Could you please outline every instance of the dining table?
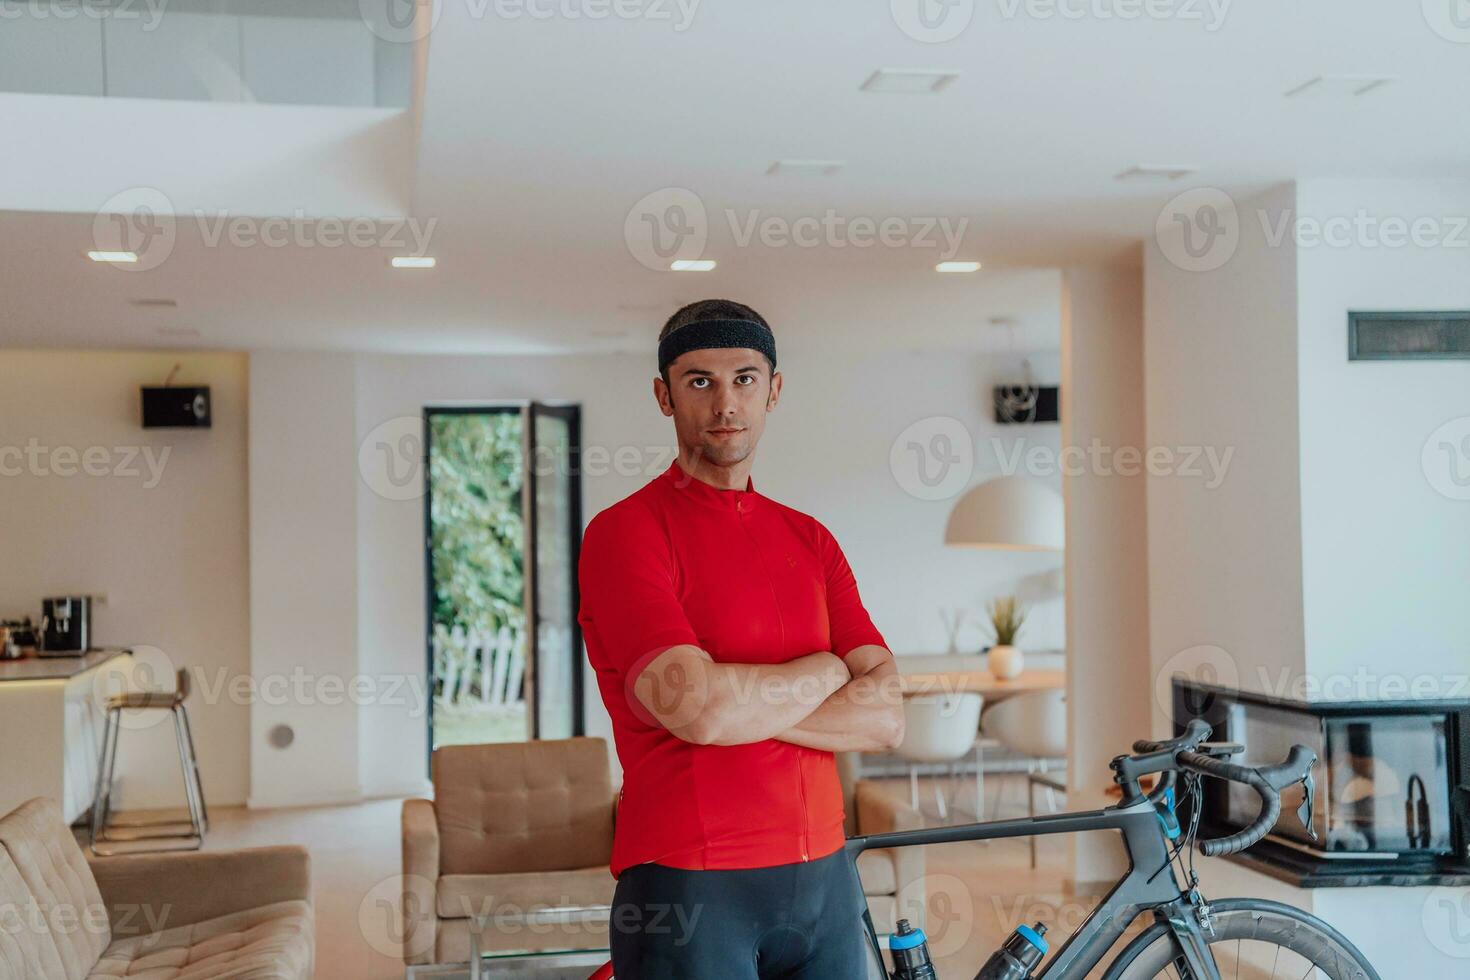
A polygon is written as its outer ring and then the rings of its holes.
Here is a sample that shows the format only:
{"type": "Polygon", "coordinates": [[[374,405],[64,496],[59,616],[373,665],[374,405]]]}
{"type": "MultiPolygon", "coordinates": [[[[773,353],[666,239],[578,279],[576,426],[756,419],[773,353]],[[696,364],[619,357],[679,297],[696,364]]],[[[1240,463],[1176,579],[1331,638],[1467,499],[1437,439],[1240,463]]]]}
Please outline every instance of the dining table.
{"type": "Polygon", "coordinates": [[[989,671],[987,657],[982,654],[908,654],[896,656],[895,661],[898,668],[901,688],[904,695],[939,694],[968,692],[982,694],[989,705],[1018,694],[1066,689],[1066,676],[1058,655],[1037,657],[1042,663],[1024,669],[1014,678],[999,679],[989,671]]]}

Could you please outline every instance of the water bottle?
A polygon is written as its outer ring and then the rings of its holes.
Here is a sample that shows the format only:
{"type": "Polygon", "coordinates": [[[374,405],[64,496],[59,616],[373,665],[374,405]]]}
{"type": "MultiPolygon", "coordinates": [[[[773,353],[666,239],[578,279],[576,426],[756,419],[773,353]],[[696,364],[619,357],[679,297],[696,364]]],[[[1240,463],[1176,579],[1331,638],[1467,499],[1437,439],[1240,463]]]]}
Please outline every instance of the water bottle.
{"type": "Polygon", "coordinates": [[[1039,923],[1034,928],[1022,925],[1015,930],[1000,949],[989,959],[976,976],[974,980],[1028,980],[1048,950],[1048,945],[1043,937],[1047,927],[1039,923]]]}
{"type": "Polygon", "coordinates": [[[889,937],[889,949],[895,968],[891,976],[892,980],[938,980],[932,964],[923,930],[913,928],[907,919],[899,919],[897,931],[889,937]]]}

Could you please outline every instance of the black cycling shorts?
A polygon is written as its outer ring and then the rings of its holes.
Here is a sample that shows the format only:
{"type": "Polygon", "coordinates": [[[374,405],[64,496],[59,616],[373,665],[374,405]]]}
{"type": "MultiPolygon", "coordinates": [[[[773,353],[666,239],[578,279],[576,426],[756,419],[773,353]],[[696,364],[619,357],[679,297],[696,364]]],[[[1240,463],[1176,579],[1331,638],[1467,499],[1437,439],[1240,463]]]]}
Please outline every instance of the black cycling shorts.
{"type": "Polygon", "coordinates": [[[866,903],[855,868],[843,849],[821,859],[764,868],[729,870],[683,870],[646,862],[624,869],[617,882],[610,919],[610,942],[615,980],[865,980],[871,959],[862,918],[866,903]]]}

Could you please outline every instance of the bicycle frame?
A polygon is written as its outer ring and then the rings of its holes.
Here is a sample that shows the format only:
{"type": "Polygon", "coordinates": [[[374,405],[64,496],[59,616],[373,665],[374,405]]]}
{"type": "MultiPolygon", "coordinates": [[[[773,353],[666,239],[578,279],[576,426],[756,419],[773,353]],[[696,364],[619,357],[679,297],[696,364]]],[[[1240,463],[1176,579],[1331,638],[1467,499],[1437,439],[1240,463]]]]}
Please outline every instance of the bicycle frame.
{"type": "MultiPolygon", "coordinates": [[[[1196,980],[1220,980],[1193,911],[1189,892],[1178,883],[1170,859],[1169,844],[1157,806],[1142,796],[1135,802],[1110,808],[849,838],[846,845],[847,859],[854,861],[861,852],[871,849],[1111,830],[1121,831],[1130,866],[1128,871],[1036,976],[1036,980],[1080,980],[1099,963],[1135,919],[1144,912],[1157,910],[1176,936],[1186,964],[1196,980]]],[[[864,909],[864,925],[879,964],[884,962],[870,914],[864,909]]]]}

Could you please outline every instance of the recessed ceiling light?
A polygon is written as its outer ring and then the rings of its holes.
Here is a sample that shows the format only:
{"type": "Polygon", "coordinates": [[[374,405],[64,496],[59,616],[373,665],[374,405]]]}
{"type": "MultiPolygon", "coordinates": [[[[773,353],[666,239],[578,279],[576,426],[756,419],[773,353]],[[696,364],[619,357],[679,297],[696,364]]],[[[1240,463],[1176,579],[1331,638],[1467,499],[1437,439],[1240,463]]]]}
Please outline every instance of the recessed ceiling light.
{"type": "Polygon", "coordinates": [[[843,161],[820,160],[777,160],[771,164],[765,174],[772,176],[832,176],[839,172],[845,165],[843,161]]]}
{"type": "Polygon", "coordinates": [[[1140,164],[1132,167],[1116,175],[1114,179],[1122,181],[1131,180],[1177,180],[1183,177],[1196,172],[1198,168],[1187,166],[1155,165],[1144,165],[1140,164]]]}
{"type": "Polygon", "coordinates": [[[429,256],[396,256],[391,259],[391,267],[407,269],[429,269],[436,267],[436,258],[429,256]]]}
{"type": "Polygon", "coordinates": [[[86,256],[94,262],[105,263],[135,263],[139,260],[136,253],[129,251],[88,251],[86,256]]]}
{"type": "Polygon", "coordinates": [[[670,267],[672,271],[696,271],[700,272],[713,270],[716,266],[716,260],[703,260],[676,260],[672,262],[670,267]]]}
{"type": "Polygon", "coordinates": [[[950,71],[919,69],[878,69],[860,87],[861,91],[896,93],[935,93],[941,91],[959,77],[959,71],[950,71]]]}
{"type": "Polygon", "coordinates": [[[977,261],[946,261],[938,263],[935,268],[937,272],[946,273],[972,273],[980,270],[983,266],[977,261]]]}
{"type": "Polygon", "coordinates": [[[1317,96],[1358,97],[1396,80],[1396,76],[1386,75],[1346,74],[1316,76],[1286,91],[1283,96],[1289,98],[1307,95],[1317,96]]]}

